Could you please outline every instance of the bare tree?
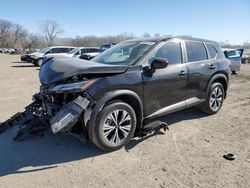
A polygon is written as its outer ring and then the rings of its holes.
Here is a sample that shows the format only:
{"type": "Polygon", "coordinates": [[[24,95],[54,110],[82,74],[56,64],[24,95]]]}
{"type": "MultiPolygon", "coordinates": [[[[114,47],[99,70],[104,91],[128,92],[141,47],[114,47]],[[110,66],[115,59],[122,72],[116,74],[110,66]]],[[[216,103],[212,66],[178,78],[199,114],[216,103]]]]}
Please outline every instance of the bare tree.
{"type": "Polygon", "coordinates": [[[142,36],[143,38],[147,38],[152,36],[148,33],[144,33],[142,36]]]}
{"type": "Polygon", "coordinates": [[[0,19],[0,47],[9,47],[9,44],[8,43],[11,32],[12,24],[10,21],[2,19],[0,19]]]}
{"type": "Polygon", "coordinates": [[[18,24],[13,24],[12,27],[12,31],[10,37],[10,43],[12,47],[16,47],[17,43],[21,42],[23,38],[24,39],[27,36],[28,32],[21,26],[18,24]]]}
{"type": "Polygon", "coordinates": [[[63,33],[63,31],[59,24],[56,21],[52,20],[46,20],[42,22],[41,23],[39,27],[40,31],[48,46],[50,46],[54,45],[54,42],[57,37],[61,34],[63,33]]]}
{"type": "Polygon", "coordinates": [[[110,43],[118,43],[122,41],[135,38],[134,34],[130,33],[124,33],[114,36],[105,36],[101,37],[93,36],[83,36],[85,37],[78,36],[72,39],[71,40],[71,44],[74,46],[99,46],[103,44],[110,43]]]}
{"type": "Polygon", "coordinates": [[[23,48],[31,50],[32,49],[34,49],[40,47],[40,46],[42,42],[41,43],[41,38],[37,35],[30,33],[25,37],[25,38],[22,43],[23,48]]]}

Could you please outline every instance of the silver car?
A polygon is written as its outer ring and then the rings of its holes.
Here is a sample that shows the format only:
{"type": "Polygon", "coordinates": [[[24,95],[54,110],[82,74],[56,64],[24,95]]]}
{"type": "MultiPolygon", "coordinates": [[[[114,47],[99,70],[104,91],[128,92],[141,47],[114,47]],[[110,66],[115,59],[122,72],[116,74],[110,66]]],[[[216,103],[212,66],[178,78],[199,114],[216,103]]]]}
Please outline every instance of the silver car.
{"type": "Polygon", "coordinates": [[[241,65],[241,58],[244,50],[242,49],[234,49],[224,48],[223,50],[225,55],[228,60],[229,58],[231,62],[230,67],[230,69],[232,73],[232,74],[236,74],[240,71],[241,65]]]}

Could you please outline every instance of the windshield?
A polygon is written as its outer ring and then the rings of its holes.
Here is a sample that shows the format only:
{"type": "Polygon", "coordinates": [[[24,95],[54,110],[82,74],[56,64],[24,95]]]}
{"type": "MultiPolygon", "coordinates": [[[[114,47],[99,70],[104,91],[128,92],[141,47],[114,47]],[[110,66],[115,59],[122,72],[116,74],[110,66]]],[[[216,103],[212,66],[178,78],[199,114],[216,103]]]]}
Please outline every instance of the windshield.
{"type": "Polygon", "coordinates": [[[72,50],[68,53],[71,54],[75,54],[79,49],[80,48],[76,48],[72,50]]]}
{"type": "Polygon", "coordinates": [[[46,48],[45,48],[38,52],[42,53],[46,52],[49,48],[50,50],[50,47],[46,48]]]}
{"type": "Polygon", "coordinates": [[[148,42],[135,41],[131,42],[124,42],[120,43],[104,52],[92,59],[93,61],[106,64],[129,65],[133,64],[134,63],[138,60],[147,52],[148,52],[155,43],[156,42],[148,42]]]}

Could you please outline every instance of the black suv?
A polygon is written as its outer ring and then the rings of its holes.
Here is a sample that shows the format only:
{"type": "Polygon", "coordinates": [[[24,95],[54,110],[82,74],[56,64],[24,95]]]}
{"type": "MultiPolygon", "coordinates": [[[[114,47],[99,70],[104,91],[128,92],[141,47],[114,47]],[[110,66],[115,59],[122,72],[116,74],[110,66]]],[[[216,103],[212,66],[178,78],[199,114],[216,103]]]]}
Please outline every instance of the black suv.
{"type": "Polygon", "coordinates": [[[177,37],[167,37],[165,38],[135,39],[122,42],[107,50],[96,57],[89,61],[77,59],[59,59],[55,58],[49,59],[42,65],[40,72],[41,89],[39,93],[34,96],[35,100],[39,107],[43,112],[40,117],[47,120],[50,127],[54,133],[73,132],[80,134],[85,131],[92,142],[101,149],[108,151],[116,150],[128,143],[133,136],[139,135],[145,130],[146,124],[160,116],[194,106],[199,106],[205,112],[209,114],[217,113],[220,109],[226,96],[228,85],[228,78],[229,70],[228,61],[225,57],[223,52],[217,42],[201,39],[177,37]]]}

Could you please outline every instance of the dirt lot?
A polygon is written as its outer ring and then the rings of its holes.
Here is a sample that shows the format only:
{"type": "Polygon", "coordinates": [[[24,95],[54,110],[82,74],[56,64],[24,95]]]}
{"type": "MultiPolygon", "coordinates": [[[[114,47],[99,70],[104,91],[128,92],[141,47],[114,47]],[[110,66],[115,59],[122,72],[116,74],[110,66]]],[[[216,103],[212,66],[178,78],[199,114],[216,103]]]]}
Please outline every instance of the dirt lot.
{"type": "MultiPolygon", "coordinates": [[[[250,65],[243,65],[240,74],[232,77],[228,97],[219,113],[212,116],[207,116],[195,109],[190,109],[167,116],[163,118],[170,125],[170,130],[165,133],[139,140],[132,140],[126,148],[110,153],[104,153],[91,144],[81,142],[70,136],[56,136],[46,132],[44,136],[21,142],[16,142],[12,140],[16,132],[17,128],[0,135],[0,187],[119,187],[250,187],[250,118],[249,114],[250,108],[250,65]],[[222,156],[227,152],[234,152],[237,156],[235,161],[227,161],[222,156]]],[[[26,104],[30,103],[32,94],[39,90],[38,74],[38,69],[27,63],[20,63],[18,55],[0,55],[0,122],[5,120],[16,112],[21,111],[26,104]]]]}

